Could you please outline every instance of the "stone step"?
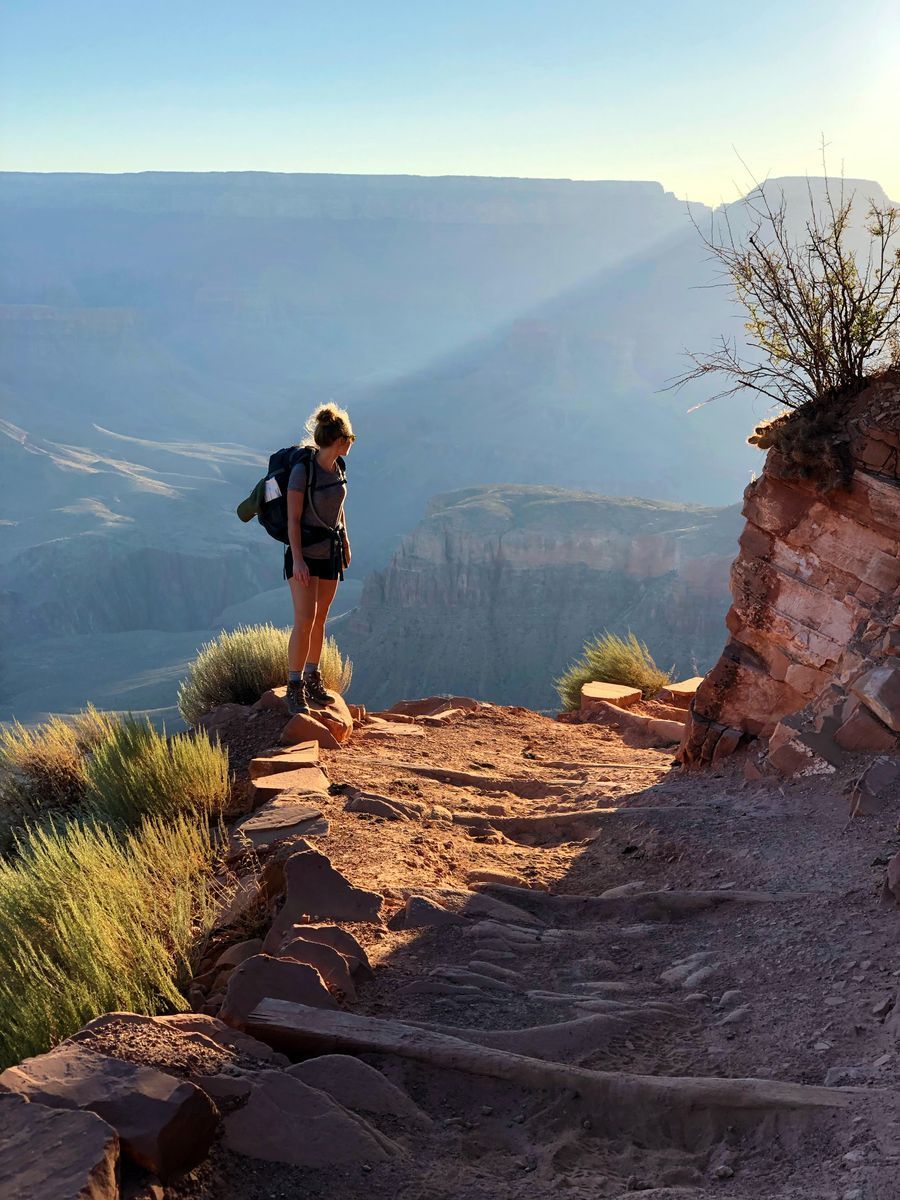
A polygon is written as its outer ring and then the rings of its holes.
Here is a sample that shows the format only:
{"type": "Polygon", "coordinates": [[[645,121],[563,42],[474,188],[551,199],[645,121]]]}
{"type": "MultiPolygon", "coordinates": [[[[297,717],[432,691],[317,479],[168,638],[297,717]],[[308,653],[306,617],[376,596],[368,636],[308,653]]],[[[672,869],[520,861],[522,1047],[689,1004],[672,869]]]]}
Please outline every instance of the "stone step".
{"type": "Polygon", "coordinates": [[[275,751],[255,757],[249,764],[249,774],[251,781],[267,775],[289,771],[317,764],[319,760],[319,747],[318,742],[310,740],[288,747],[281,751],[275,751]]]}
{"type": "Polygon", "coordinates": [[[285,791],[328,793],[329,779],[318,766],[309,765],[298,768],[261,776],[251,780],[251,784],[257,798],[269,798],[285,791]]]}

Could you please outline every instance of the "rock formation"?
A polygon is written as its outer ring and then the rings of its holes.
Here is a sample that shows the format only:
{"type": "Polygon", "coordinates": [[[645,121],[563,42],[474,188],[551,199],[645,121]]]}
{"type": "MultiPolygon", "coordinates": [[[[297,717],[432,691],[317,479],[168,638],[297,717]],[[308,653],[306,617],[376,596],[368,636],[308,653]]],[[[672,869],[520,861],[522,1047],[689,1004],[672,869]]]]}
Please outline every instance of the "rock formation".
{"type": "Polygon", "coordinates": [[[499,485],[467,489],[434,499],[427,516],[401,545],[386,570],[368,577],[360,607],[333,627],[343,649],[354,662],[353,692],[373,706],[428,689],[466,691],[487,699],[547,708],[558,703],[551,681],[580,653],[585,640],[607,628],[620,633],[630,628],[647,642],[661,665],[690,676],[710,666],[718,649],[722,616],[727,606],[727,574],[739,528],[738,510],[692,507],[638,499],[618,499],[548,487],[499,485]]]}
{"type": "Polygon", "coordinates": [[[756,739],[767,740],[765,766],[786,774],[828,773],[841,763],[846,751],[893,752],[900,746],[900,535],[900,373],[886,373],[851,404],[836,446],[848,470],[845,480],[799,477],[797,462],[803,448],[791,448],[789,421],[782,423],[787,436],[769,450],[763,474],[746,489],[743,511],[747,521],[732,572],[732,606],[726,619],[730,637],[721,657],[695,695],[681,756],[686,765],[709,763],[756,739]]]}

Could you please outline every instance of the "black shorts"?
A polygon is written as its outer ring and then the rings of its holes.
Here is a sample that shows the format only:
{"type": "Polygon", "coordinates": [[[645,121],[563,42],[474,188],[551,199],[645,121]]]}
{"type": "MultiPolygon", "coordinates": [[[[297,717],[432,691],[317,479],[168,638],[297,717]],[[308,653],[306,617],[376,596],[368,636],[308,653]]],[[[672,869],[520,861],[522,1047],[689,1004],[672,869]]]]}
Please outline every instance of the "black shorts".
{"type": "MultiPolygon", "coordinates": [[[[310,558],[304,555],[304,561],[309,569],[310,577],[331,580],[336,580],[340,578],[338,567],[328,558],[310,558]]],[[[289,580],[293,574],[293,557],[291,549],[288,545],[285,549],[284,564],[284,577],[289,580]]]]}

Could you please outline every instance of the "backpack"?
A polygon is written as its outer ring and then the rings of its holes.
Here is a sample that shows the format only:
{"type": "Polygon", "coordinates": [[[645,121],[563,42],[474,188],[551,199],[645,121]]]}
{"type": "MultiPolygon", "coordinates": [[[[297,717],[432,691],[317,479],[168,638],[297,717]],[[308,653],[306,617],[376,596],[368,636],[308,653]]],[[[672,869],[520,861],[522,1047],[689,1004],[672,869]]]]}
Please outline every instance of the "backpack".
{"type": "MultiPolygon", "coordinates": [[[[299,463],[304,463],[306,467],[307,483],[304,501],[304,513],[311,511],[321,522],[313,500],[316,474],[315,448],[308,446],[293,446],[277,450],[270,456],[267,473],[256,485],[251,493],[237,508],[237,516],[246,523],[255,517],[270,536],[285,545],[289,545],[287,507],[288,483],[293,467],[299,463]]],[[[313,539],[321,541],[335,532],[322,521],[321,536],[313,539]]],[[[339,456],[336,463],[341,480],[345,480],[345,461],[339,456]]],[[[309,531],[305,530],[307,545],[310,540],[308,532],[320,532],[314,527],[309,531]]]]}

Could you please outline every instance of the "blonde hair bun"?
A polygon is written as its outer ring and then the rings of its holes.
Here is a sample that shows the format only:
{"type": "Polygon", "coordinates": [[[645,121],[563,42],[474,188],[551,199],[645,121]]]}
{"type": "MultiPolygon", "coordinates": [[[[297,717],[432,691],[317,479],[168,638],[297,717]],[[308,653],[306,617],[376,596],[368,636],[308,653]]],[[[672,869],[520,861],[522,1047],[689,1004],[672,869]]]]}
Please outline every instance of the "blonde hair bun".
{"type": "Polygon", "coordinates": [[[319,406],[306,422],[305,428],[310,440],[318,447],[325,448],[342,439],[353,436],[349,414],[342,408],[332,403],[319,406]]]}

